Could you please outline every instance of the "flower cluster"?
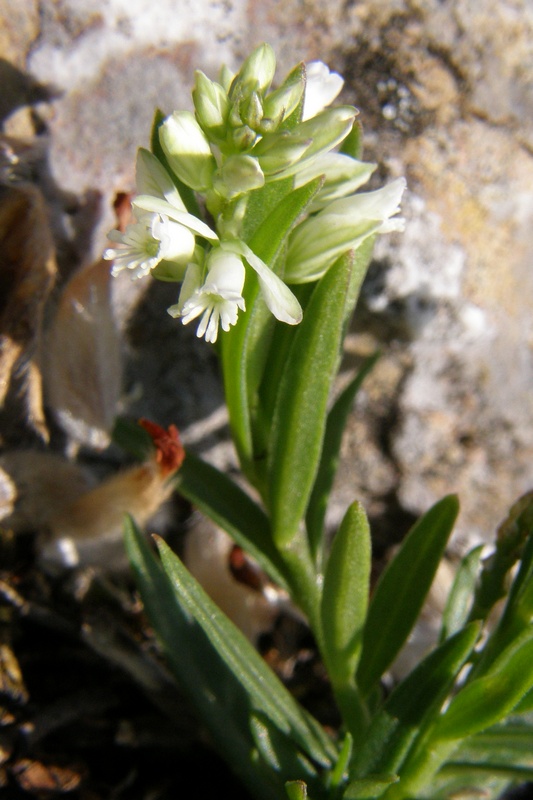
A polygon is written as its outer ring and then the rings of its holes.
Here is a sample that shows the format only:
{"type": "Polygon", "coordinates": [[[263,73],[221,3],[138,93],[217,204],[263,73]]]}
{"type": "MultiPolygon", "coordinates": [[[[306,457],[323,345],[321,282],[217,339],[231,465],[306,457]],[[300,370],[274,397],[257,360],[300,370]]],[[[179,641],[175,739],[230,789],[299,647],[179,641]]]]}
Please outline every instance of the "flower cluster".
{"type": "Polygon", "coordinates": [[[257,275],[263,298],[275,318],[296,325],[302,318],[302,309],[288,285],[316,281],[343,252],[359,246],[368,236],[402,227],[396,216],[405,184],[402,178],[375,192],[354,194],[372,173],[375,167],[337,150],[352,132],[357,111],[350,105],[330,106],[342,89],[343,79],[320,62],[295,66],[278,88],[271,90],[276,64],[273,50],[265,43],[252,52],[235,76],[224,67],[218,83],[197,71],[193,97],[194,111],[176,111],[158,125],[155,152],[139,149],[136,173],[137,195],[133,202],[135,220],[124,232],[112,231],[109,238],[119,246],[107,248],[103,257],[114,260],[113,274],[127,268],[135,279],[150,273],[156,278],[181,282],[179,301],[168,310],[171,315],[180,317],[185,324],[199,318],[197,335],[216,342],[219,326],[226,331],[237,322],[239,311],[245,311],[244,289],[249,269],[257,275]],[[283,269],[284,280],[251,249],[244,234],[246,213],[251,195],[276,181],[286,194],[318,179],[317,190],[305,218],[298,221],[288,238],[283,269]],[[199,207],[205,208],[213,222],[213,228],[201,219],[199,207]]]}

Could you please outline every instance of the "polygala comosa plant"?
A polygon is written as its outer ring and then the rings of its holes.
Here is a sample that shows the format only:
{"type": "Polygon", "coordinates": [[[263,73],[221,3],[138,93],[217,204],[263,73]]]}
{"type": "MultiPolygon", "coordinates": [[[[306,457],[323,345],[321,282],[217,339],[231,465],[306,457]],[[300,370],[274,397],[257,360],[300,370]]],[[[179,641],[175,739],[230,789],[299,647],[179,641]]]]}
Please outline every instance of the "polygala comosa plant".
{"type": "Polygon", "coordinates": [[[400,177],[370,191],[363,190],[376,166],[361,160],[361,135],[354,106],[335,104],[344,80],[320,62],[300,64],[274,85],[276,61],[270,45],[255,48],[235,75],[224,66],[217,82],[197,71],[192,96],[194,109],[155,115],[150,149],[138,150],[133,220],[123,232],[112,231],[106,255],[114,274],[127,269],[135,279],[153,278],[179,284],[176,301],[167,311],[217,347],[232,434],[243,477],[238,483],[189,451],[171,479],[175,488],[243,548],[306,616],[325,666],[342,720],[341,728],[332,735],[294,698],[245,637],[216,606],[169,547],[159,539],[157,559],[131,517],[125,524],[126,545],[143,601],[177,681],[191,699],[214,744],[256,799],[398,800],[481,796],[496,799],[507,787],[533,778],[533,496],[522,497],[499,528],[490,558],[481,558],[479,547],[466,555],[459,567],[442,620],[440,640],[404,679],[392,687],[382,679],[411,634],[442,558],[458,512],[457,497],[444,497],[413,526],[370,594],[371,536],[364,508],[354,499],[333,537],[326,535],[325,520],[346,418],[373,357],[332,402],[343,344],[377,235],[403,230],[399,212],[406,181],[400,177]]]}

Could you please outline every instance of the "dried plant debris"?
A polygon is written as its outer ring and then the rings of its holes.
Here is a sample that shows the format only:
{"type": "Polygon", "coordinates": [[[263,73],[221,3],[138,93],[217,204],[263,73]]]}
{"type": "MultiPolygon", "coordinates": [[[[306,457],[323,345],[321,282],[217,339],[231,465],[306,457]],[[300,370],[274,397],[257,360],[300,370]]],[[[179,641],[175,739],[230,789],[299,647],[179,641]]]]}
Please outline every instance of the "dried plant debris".
{"type": "Polygon", "coordinates": [[[119,338],[111,307],[109,286],[110,272],[106,262],[99,261],[76,272],[62,292],[54,317],[46,336],[43,351],[45,390],[47,403],[63,429],[75,443],[85,445],[95,449],[103,449],[110,445],[110,436],[121,391],[121,359],[119,338]]]}
{"type": "Polygon", "coordinates": [[[11,393],[15,407],[15,400],[22,395],[25,414],[19,410],[19,416],[25,417],[28,425],[44,439],[48,436],[43,407],[40,371],[35,360],[41,339],[44,309],[56,277],[56,268],[54,245],[48,222],[46,206],[41,192],[33,185],[0,186],[0,409],[4,409],[11,393]]]}

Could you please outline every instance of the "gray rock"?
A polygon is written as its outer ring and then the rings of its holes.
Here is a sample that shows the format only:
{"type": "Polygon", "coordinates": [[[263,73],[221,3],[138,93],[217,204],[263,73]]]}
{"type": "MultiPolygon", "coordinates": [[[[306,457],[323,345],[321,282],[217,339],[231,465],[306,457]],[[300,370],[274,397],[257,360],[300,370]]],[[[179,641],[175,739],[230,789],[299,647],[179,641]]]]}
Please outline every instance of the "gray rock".
{"type": "MultiPolygon", "coordinates": [[[[378,181],[404,174],[408,180],[405,234],[380,241],[348,346],[346,365],[351,370],[374,345],[384,347],[384,356],[359,397],[347,431],[331,522],[333,526],[354,494],[364,499],[382,535],[396,538],[413,517],[442,495],[458,490],[463,508],[458,528],[459,545],[488,536],[513,500],[533,484],[532,322],[533,102],[533,10],[529,1],[405,0],[310,3],[183,2],[178,14],[174,0],[115,2],[42,2],[26,2],[17,3],[17,15],[26,15],[24,27],[5,12],[0,41],[4,56],[42,85],[53,86],[61,95],[35,107],[49,130],[49,175],[58,190],[80,198],[94,188],[100,193],[102,214],[89,250],[80,253],[80,261],[101,252],[113,220],[111,205],[115,192],[132,190],[135,149],[147,144],[153,110],[189,107],[193,71],[197,66],[214,77],[223,60],[233,67],[258,41],[270,40],[279,55],[280,74],[298,59],[322,59],[346,76],[344,99],[359,106],[366,133],[367,156],[380,162],[378,181]]],[[[130,338],[129,388],[142,386],[134,409],[193,430],[190,438],[222,465],[232,462],[228,450],[221,451],[225,437],[220,389],[212,355],[165,315],[172,288],[151,289],[130,338]],[[201,419],[208,418],[210,445],[201,444],[201,419]]],[[[6,117],[6,130],[16,132],[29,123],[20,110],[6,117]]],[[[123,315],[140,299],[131,295],[123,315]]],[[[74,217],[62,208],[71,229],[74,217]]]]}

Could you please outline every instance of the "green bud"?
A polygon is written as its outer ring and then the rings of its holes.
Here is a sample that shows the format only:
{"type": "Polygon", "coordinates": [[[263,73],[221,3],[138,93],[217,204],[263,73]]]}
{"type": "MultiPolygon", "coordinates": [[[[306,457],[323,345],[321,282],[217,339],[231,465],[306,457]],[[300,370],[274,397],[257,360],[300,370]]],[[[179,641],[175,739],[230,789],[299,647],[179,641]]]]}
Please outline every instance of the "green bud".
{"type": "Polygon", "coordinates": [[[265,175],[270,176],[279,174],[297,165],[312,143],[310,139],[286,132],[279,132],[263,137],[253,149],[252,154],[256,156],[265,175]]]}
{"type": "Polygon", "coordinates": [[[229,101],[226,93],[220,84],[213,82],[201,71],[196,71],[195,87],[192,93],[197,118],[200,124],[205,131],[212,134],[217,137],[224,136],[226,122],[229,109],[229,101]]]}
{"type": "Polygon", "coordinates": [[[233,86],[240,84],[244,86],[248,84],[259,92],[265,92],[269,87],[275,74],[276,64],[275,54],[271,46],[265,43],[256,48],[244,62],[234,81],[233,86]]]}
{"type": "Polygon", "coordinates": [[[228,157],[222,167],[215,173],[214,182],[214,188],[220,195],[228,199],[233,198],[263,186],[265,182],[264,175],[258,162],[255,158],[247,155],[236,155],[228,157]]]}
{"type": "Polygon", "coordinates": [[[350,106],[342,106],[337,108],[327,109],[316,116],[298,125],[293,132],[300,137],[313,140],[300,162],[293,165],[287,174],[294,174],[300,169],[301,165],[306,164],[317,156],[330,151],[343,141],[352,129],[357,110],[350,106]]]}
{"type": "Polygon", "coordinates": [[[252,129],[245,125],[241,125],[233,130],[231,136],[231,140],[234,148],[240,151],[245,151],[250,149],[254,144],[257,138],[257,134],[252,129]]]}
{"type": "Polygon", "coordinates": [[[257,130],[261,123],[263,116],[263,106],[260,98],[257,92],[253,91],[241,99],[240,108],[240,117],[243,123],[244,123],[253,130],[257,130]]]}
{"type": "Polygon", "coordinates": [[[295,68],[289,75],[281,86],[276,90],[268,94],[263,103],[264,111],[264,117],[277,122],[276,127],[294,112],[303,98],[305,87],[305,75],[303,65],[295,68]]]}
{"type": "Polygon", "coordinates": [[[159,130],[160,142],[170,167],[177,177],[188,186],[197,191],[204,191],[211,186],[213,174],[216,168],[216,162],[210,148],[209,143],[193,114],[187,111],[176,111],[164,121],[159,130]]]}
{"type": "Polygon", "coordinates": [[[235,76],[229,69],[227,65],[223,65],[220,70],[219,81],[220,84],[228,94],[235,76]]]}

